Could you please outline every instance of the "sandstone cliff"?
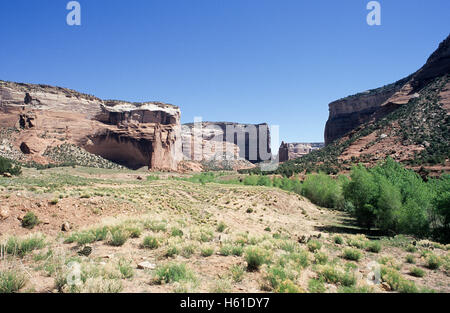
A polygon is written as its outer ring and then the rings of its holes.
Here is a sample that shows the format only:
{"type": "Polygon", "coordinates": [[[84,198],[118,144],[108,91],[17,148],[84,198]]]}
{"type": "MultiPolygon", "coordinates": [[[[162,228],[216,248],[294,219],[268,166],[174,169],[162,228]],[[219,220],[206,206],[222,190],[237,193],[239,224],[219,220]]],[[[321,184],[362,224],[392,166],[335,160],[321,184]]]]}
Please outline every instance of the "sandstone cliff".
{"type": "Polygon", "coordinates": [[[361,125],[374,119],[378,120],[396,109],[400,106],[406,104],[411,99],[418,96],[417,92],[425,86],[432,80],[445,74],[450,72],[450,36],[449,36],[429,58],[424,66],[415,73],[395,83],[376,89],[371,90],[338,100],[329,104],[329,118],[326,124],[325,131],[325,143],[327,145],[340,138],[351,131],[356,129],[361,125]]]}
{"type": "Polygon", "coordinates": [[[270,144],[270,127],[266,124],[243,124],[227,122],[203,122],[195,124],[191,123],[182,125],[182,135],[183,155],[186,160],[207,161],[215,159],[218,160],[235,160],[244,159],[254,163],[272,159],[270,144]]]}
{"type": "Polygon", "coordinates": [[[101,157],[134,169],[140,167],[147,166],[151,169],[166,170],[176,170],[178,163],[182,158],[181,147],[180,122],[180,111],[178,107],[171,105],[157,102],[139,103],[131,103],[123,101],[105,101],[93,96],[79,93],[69,89],[43,85],[23,84],[0,81],[0,128],[5,129],[14,129],[18,132],[9,132],[9,137],[3,140],[10,141],[10,150],[20,151],[23,155],[17,154],[21,161],[32,161],[45,164],[51,162],[45,155],[46,150],[64,144],[73,144],[101,157]]]}
{"type": "Polygon", "coordinates": [[[295,159],[308,154],[315,150],[319,149],[324,147],[324,143],[288,143],[282,142],[280,146],[278,154],[279,158],[279,162],[284,162],[293,159],[295,159]]]}

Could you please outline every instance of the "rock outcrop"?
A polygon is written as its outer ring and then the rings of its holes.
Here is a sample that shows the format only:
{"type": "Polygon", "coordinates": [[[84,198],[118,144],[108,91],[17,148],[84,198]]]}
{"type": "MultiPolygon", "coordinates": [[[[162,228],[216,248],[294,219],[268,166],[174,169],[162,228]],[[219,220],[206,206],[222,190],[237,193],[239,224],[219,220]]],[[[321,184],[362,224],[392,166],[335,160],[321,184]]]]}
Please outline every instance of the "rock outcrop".
{"type": "Polygon", "coordinates": [[[199,123],[182,124],[182,144],[183,156],[185,160],[205,161],[216,160],[235,160],[244,159],[253,163],[270,160],[272,156],[270,145],[270,127],[266,124],[243,124],[227,122],[203,122],[199,123]]]}
{"type": "Polygon", "coordinates": [[[284,162],[289,160],[298,158],[320,148],[324,147],[324,143],[288,143],[282,142],[280,146],[278,154],[279,158],[279,162],[284,162]]]}
{"type": "Polygon", "coordinates": [[[43,85],[22,84],[0,81],[0,128],[17,128],[19,131],[13,135],[13,143],[18,149],[27,154],[25,161],[32,161],[40,163],[47,163],[51,161],[44,156],[44,152],[50,148],[58,146],[64,143],[77,145],[92,153],[114,162],[134,169],[147,166],[151,169],[166,170],[177,170],[178,162],[182,159],[180,125],[180,111],[178,107],[171,105],[157,102],[133,103],[122,101],[104,101],[96,97],[84,94],[68,89],[43,85]]]}
{"type": "Polygon", "coordinates": [[[395,83],[376,89],[371,90],[338,100],[329,104],[329,118],[326,124],[325,131],[325,144],[327,145],[340,138],[363,124],[375,119],[380,119],[396,109],[400,106],[406,104],[411,99],[418,96],[417,91],[421,89],[435,78],[450,72],[450,36],[441,43],[439,47],[430,57],[424,66],[415,73],[395,83]]]}

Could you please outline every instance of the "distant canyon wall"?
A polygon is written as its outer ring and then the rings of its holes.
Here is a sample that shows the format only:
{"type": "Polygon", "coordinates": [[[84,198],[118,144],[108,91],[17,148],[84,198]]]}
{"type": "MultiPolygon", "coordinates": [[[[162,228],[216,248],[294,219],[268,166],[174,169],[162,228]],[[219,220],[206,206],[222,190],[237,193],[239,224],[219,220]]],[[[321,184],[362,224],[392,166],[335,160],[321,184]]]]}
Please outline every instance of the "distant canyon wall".
{"type": "Polygon", "coordinates": [[[288,143],[282,142],[280,146],[278,154],[279,158],[279,162],[284,162],[293,159],[295,159],[308,154],[314,150],[320,149],[320,148],[324,147],[324,143],[288,143]]]}
{"type": "Polygon", "coordinates": [[[243,124],[228,122],[202,122],[197,124],[191,123],[182,125],[182,145],[183,155],[185,159],[199,161],[217,159],[244,159],[254,163],[272,159],[271,147],[270,128],[267,124],[243,124]]]}

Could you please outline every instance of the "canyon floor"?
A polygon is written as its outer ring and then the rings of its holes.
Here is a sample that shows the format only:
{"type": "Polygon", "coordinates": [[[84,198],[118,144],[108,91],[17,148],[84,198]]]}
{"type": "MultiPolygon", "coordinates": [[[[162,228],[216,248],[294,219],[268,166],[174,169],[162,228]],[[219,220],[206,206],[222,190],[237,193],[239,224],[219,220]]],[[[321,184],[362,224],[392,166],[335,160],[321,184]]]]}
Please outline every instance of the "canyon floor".
{"type": "Polygon", "coordinates": [[[299,195],[274,188],[211,183],[203,184],[180,180],[187,175],[138,171],[66,167],[45,170],[25,169],[20,177],[0,177],[0,291],[29,292],[294,292],[450,292],[449,246],[402,236],[391,238],[379,236],[376,230],[369,233],[354,226],[354,222],[346,213],[318,207],[299,195]],[[30,229],[22,227],[22,220],[27,212],[34,212],[40,223],[30,229]],[[370,281],[377,271],[381,267],[381,281],[375,285],[370,281]]]}

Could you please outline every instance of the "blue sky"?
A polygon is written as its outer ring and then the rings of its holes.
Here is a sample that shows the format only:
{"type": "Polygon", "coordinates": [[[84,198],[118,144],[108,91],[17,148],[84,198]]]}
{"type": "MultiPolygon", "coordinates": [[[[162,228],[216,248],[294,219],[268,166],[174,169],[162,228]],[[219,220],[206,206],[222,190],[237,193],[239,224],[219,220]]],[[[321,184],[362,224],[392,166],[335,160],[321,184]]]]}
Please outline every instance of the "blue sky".
{"type": "Polygon", "coordinates": [[[132,101],[158,100],[181,106],[183,122],[191,122],[195,116],[201,116],[204,120],[255,123],[266,122],[280,127],[280,139],[288,142],[309,141],[323,141],[323,129],[328,116],[328,103],[351,94],[391,83],[410,74],[423,65],[428,57],[450,32],[450,0],[381,0],[382,25],[369,27],[366,22],[368,0],[348,0],[344,1],[316,0],[312,1],[288,0],[81,0],[82,26],[70,26],[66,25],[66,0],[2,0],[0,6],[0,79],[13,81],[51,84],[70,88],[106,99],[120,99],[132,101]]]}

